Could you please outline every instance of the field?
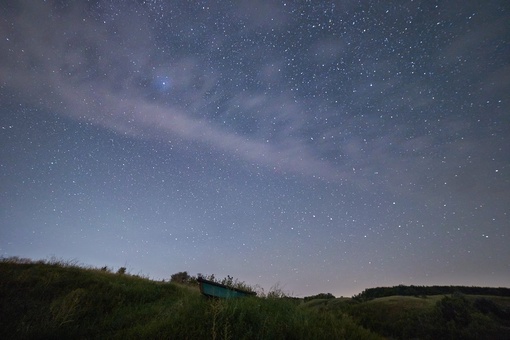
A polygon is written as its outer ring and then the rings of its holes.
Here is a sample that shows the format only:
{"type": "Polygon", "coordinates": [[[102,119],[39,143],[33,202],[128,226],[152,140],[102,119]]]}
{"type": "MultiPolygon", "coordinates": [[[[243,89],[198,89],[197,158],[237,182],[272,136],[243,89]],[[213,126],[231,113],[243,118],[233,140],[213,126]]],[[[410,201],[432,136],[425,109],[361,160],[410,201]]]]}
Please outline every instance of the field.
{"type": "Polygon", "coordinates": [[[0,333],[3,339],[69,338],[78,339],[111,338],[242,339],[352,339],[415,338],[432,339],[451,338],[510,339],[510,297],[498,297],[462,295],[417,297],[391,296],[360,302],[350,298],[310,299],[306,303],[301,299],[258,297],[223,300],[208,299],[200,295],[196,287],[166,282],[159,282],[121,272],[113,273],[105,269],[86,268],[60,261],[34,261],[4,258],[0,263],[0,333]]]}

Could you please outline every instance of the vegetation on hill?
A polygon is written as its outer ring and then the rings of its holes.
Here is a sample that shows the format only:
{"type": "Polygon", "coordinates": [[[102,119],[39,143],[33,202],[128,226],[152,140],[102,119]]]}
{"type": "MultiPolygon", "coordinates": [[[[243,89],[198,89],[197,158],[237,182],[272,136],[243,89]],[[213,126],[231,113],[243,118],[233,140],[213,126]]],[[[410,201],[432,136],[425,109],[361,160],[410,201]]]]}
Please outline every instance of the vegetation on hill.
{"type": "Polygon", "coordinates": [[[395,339],[510,339],[510,298],[485,295],[465,295],[461,293],[455,293],[450,295],[438,295],[425,297],[393,296],[378,298],[363,302],[353,299],[313,300],[307,303],[308,307],[327,311],[341,311],[352,317],[356,323],[382,336],[395,339]]]}
{"type": "Polygon", "coordinates": [[[399,295],[400,296],[419,296],[444,295],[459,293],[473,295],[486,295],[510,297],[510,288],[502,288],[467,286],[416,286],[412,285],[408,286],[404,285],[397,285],[399,286],[387,287],[381,287],[365,289],[363,292],[353,297],[355,299],[362,301],[366,301],[377,298],[399,295]]]}
{"type": "Polygon", "coordinates": [[[145,278],[129,275],[125,271],[114,273],[107,269],[81,268],[72,263],[57,261],[42,261],[36,262],[11,258],[0,261],[0,333],[4,339],[88,338],[114,339],[149,338],[206,339],[379,339],[380,337],[355,323],[350,316],[334,311],[326,313],[302,307],[293,299],[251,297],[227,300],[208,299],[201,295],[198,290],[186,285],[151,281],[145,278]]]}
{"type": "Polygon", "coordinates": [[[185,271],[183,272],[179,272],[171,275],[171,279],[170,282],[181,284],[184,284],[192,286],[198,286],[198,278],[200,278],[223,285],[231,288],[243,290],[249,292],[255,292],[254,288],[247,284],[243,281],[236,279],[229,275],[222,279],[217,279],[214,274],[208,275],[200,274],[200,273],[196,276],[191,276],[185,271]]]}
{"type": "Polygon", "coordinates": [[[329,293],[321,293],[315,295],[304,297],[304,300],[305,302],[318,299],[334,299],[335,297],[333,294],[329,293]]]}
{"type": "MultiPolygon", "coordinates": [[[[409,296],[397,295],[366,299],[336,298],[328,292],[301,299],[286,297],[282,290],[276,289],[260,296],[226,300],[212,299],[202,296],[192,278],[185,271],[172,275],[171,282],[159,282],[128,274],[123,267],[115,272],[106,267],[99,269],[78,267],[76,263],[54,260],[37,262],[15,258],[0,259],[0,333],[4,339],[88,338],[112,338],[241,339],[419,339],[510,339],[510,296],[472,295],[457,292],[452,294],[409,296]]],[[[232,285],[238,281],[230,277],[217,281],[232,285]]],[[[501,290],[484,290],[493,293],[501,290]]],[[[485,291],[474,289],[478,293],[485,291]]]]}

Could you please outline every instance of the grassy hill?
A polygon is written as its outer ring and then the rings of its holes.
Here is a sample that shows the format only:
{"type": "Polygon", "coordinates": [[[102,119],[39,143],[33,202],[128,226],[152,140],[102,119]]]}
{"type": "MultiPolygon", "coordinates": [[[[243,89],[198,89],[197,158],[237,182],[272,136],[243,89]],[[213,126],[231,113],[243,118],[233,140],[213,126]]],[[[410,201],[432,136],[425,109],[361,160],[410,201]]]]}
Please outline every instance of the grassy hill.
{"type": "Polygon", "coordinates": [[[227,300],[208,299],[201,295],[196,287],[156,281],[127,274],[115,274],[105,270],[81,267],[60,261],[32,261],[12,258],[0,260],[0,333],[3,339],[32,339],[65,338],[80,339],[109,338],[239,339],[380,339],[384,338],[403,339],[510,339],[510,297],[453,294],[417,297],[409,296],[388,296],[365,301],[347,298],[306,299],[270,298],[253,297],[227,300]]]}
{"type": "Polygon", "coordinates": [[[439,295],[419,297],[405,296],[393,296],[378,298],[363,302],[346,299],[313,300],[306,303],[308,308],[325,311],[340,311],[350,316],[358,324],[382,336],[395,339],[510,339],[510,298],[497,296],[451,294],[453,295],[439,295]]]}
{"type": "Polygon", "coordinates": [[[255,297],[227,300],[215,300],[202,297],[197,289],[170,283],[157,282],[125,274],[115,274],[97,269],[87,269],[61,262],[47,263],[4,259],[0,264],[0,333],[3,339],[14,339],[27,338],[34,339],[63,338],[82,339],[105,338],[120,339],[143,338],[207,339],[379,339],[382,338],[356,324],[349,316],[331,312],[325,313],[301,307],[298,301],[287,299],[268,299],[255,297]]]}

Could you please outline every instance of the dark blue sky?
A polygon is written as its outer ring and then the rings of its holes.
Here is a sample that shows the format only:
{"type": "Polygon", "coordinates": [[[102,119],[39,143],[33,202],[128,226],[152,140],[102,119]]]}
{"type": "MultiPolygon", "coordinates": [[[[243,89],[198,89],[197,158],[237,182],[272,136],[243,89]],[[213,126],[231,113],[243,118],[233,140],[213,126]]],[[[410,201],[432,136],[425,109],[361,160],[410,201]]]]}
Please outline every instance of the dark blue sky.
{"type": "Polygon", "coordinates": [[[232,276],[267,289],[277,283],[296,297],[322,292],[348,296],[370,287],[403,284],[443,284],[508,286],[510,273],[510,7],[506,1],[203,1],[190,2],[154,1],[1,1],[0,10],[0,253],[4,256],[75,259],[89,266],[127,267],[129,271],[163,280],[177,271],[232,276]]]}

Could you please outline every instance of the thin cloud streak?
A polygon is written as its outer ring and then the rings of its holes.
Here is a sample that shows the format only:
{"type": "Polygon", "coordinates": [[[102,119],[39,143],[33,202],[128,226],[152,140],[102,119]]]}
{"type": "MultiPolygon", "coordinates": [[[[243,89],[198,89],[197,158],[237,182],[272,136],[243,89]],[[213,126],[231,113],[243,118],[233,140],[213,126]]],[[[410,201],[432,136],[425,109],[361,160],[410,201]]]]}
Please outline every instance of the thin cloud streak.
{"type": "MultiPolygon", "coordinates": [[[[11,48],[3,49],[2,60],[13,60],[0,68],[0,73],[7,87],[23,91],[35,103],[44,105],[48,109],[81,121],[87,121],[122,134],[143,138],[180,138],[190,141],[197,141],[246,160],[285,172],[337,181],[348,179],[347,175],[326,162],[316,158],[311,150],[297,139],[287,136],[278,136],[278,144],[272,144],[224,130],[203,119],[197,119],[183,107],[159,103],[146,99],[142,90],[133,85],[134,81],[123,76],[124,72],[141,63],[146,63],[140,69],[150,69],[150,58],[140,53],[140,47],[130,46],[130,55],[136,55],[135,61],[115,60],[114,56],[119,55],[124,41],[129,41],[130,34],[137,34],[137,30],[123,30],[113,43],[106,43],[113,38],[105,30],[101,32],[81,18],[79,11],[74,11],[61,22],[57,20],[47,21],[38,13],[47,13],[49,8],[23,11],[17,21],[19,26],[14,35],[11,48]],[[87,43],[91,39],[104,42],[95,46],[95,52],[100,58],[91,61],[87,43]],[[106,73],[92,76],[88,74],[87,62],[91,62],[106,73]],[[74,33],[72,40],[74,46],[66,46],[65,35],[71,24],[74,33]],[[41,27],[30,23],[45,21],[41,27]],[[39,72],[32,72],[34,66],[39,72]],[[31,88],[26,88],[27,83],[31,84],[31,88]],[[23,57],[12,58],[19,55],[23,57]]],[[[200,102],[203,89],[188,91],[181,102],[200,102]]],[[[188,73],[179,75],[176,80],[192,77],[193,67],[188,67],[188,73]]],[[[181,59],[173,63],[192,65],[194,61],[181,59]]]]}

